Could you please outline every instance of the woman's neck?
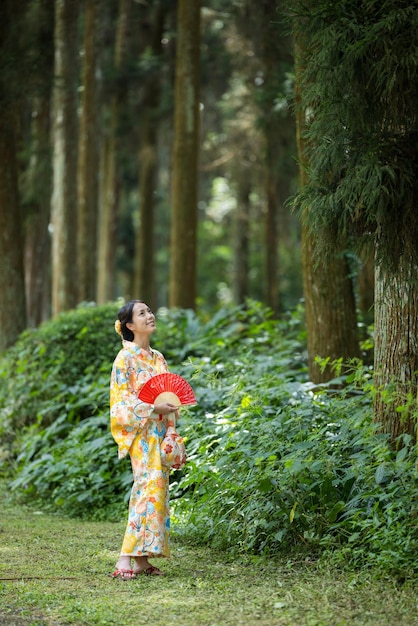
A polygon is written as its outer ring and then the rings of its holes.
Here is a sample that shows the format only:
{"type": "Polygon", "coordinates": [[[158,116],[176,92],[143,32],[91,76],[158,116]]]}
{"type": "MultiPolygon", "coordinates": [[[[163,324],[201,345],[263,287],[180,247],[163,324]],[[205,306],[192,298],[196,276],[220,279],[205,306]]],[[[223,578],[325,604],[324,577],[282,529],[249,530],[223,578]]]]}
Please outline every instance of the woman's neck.
{"type": "Polygon", "coordinates": [[[141,349],[151,353],[151,350],[148,337],[144,338],[140,337],[134,337],[134,338],[133,342],[141,348],[141,349]]]}

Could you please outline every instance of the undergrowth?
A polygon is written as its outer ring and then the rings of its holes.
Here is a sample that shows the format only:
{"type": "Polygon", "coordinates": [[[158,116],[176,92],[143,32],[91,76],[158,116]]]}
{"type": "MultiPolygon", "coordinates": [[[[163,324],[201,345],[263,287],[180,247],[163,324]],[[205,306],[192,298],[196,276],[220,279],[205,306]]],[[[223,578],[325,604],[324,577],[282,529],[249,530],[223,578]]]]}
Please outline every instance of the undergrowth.
{"type": "MultiPolygon", "coordinates": [[[[190,311],[159,311],[154,345],[164,353],[172,370],[189,379],[198,400],[197,406],[183,410],[179,427],[187,442],[189,461],[182,471],[171,474],[173,524],[179,539],[233,552],[270,556],[294,550],[342,563],[373,567],[405,578],[413,574],[418,545],[416,504],[418,493],[415,450],[412,439],[404,434],[394,450],[372,422],[372,370],[360,362],[346,363],[345,373],[324,386],[314,386],[307,380],[305,339],[301,309],[279,322],[259,303],[248,302],[245,306],[223,309],[206,320],[190,311]]],[[[1,455],[11,469],[7,480],[15,497],[70,516],[99,519],[123,519],[131,481],[130,461],[117,461],[117,449],[109,433],[108,394],[110,368],[120,344],[112,328],[118,304],[101,307],[82,307],[23,335],[0,362],[0,409],[1,455]]]]}

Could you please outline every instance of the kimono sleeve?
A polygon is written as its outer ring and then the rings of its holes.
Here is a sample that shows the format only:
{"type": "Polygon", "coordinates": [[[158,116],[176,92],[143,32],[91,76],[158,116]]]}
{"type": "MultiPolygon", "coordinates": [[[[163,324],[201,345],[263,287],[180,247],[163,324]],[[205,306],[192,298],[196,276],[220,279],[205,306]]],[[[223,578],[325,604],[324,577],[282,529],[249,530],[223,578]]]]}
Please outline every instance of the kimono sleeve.
{"type": "Polygon", "coordinates": [[[144,372],[141,372],[140,365],[133,356],[122,351],[115,360],[112,370],[110,386],[110,403],[111,433],[119,449],[119,458],[123,458],[127,454],[138,431],[146,425],[154,409],[154,405],[139,401],[137,397],[139,379],[143,377],[144,372]]]}

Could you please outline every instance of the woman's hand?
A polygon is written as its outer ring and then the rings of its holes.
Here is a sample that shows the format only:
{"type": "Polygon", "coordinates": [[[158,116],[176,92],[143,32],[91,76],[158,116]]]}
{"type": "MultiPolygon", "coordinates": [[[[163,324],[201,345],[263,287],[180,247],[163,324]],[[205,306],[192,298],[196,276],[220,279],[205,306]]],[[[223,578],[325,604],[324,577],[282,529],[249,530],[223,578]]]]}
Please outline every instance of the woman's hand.
{"type": "Polygon", "coordinates": [[[160,403],[162,404],[154,405],[154,412],[157,414],[162,415],[166,415],[170,413],[177,412],[177,411],[179,407],[180,406],[169,403],[160,403]]]}

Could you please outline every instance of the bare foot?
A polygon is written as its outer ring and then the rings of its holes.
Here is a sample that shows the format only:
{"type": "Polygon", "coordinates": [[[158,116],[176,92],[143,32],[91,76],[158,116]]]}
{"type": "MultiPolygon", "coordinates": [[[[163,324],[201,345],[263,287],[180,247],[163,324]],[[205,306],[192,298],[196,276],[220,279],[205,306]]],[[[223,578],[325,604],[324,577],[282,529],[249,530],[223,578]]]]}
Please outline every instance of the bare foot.
{"type": "Polygon", "coordinates": [[[133,571],[135,574],[156,575],[164,575],[164,573],[158,568],[150,564],[147,557],[134,557],[134,567],[133,571]]]}
{"type": "Polygon", "coordinates": [[[143,569],[135,570],[134,571],[134,575],[136,576],[142,574],[150,576],[163,576],[166,574],[163,572],[158,568],[154,566],[150,565],[147,565],[149,566],[143,569]]]}

